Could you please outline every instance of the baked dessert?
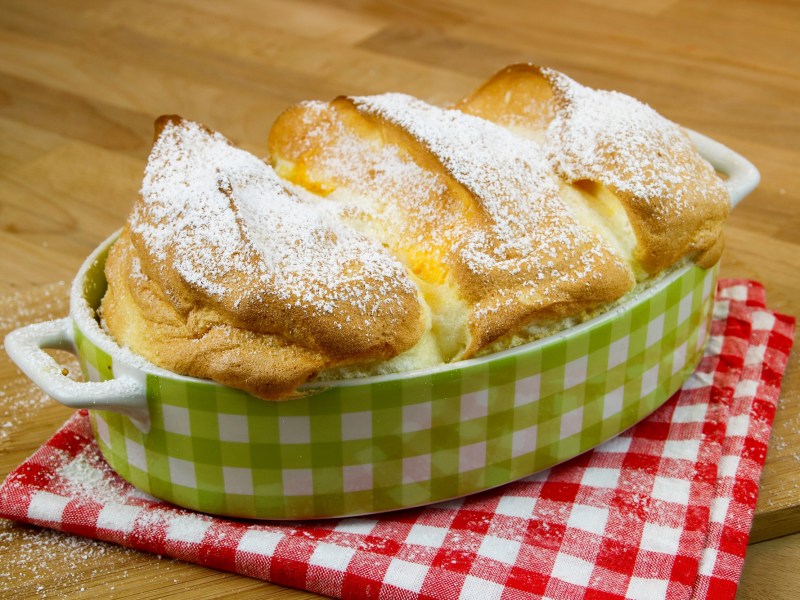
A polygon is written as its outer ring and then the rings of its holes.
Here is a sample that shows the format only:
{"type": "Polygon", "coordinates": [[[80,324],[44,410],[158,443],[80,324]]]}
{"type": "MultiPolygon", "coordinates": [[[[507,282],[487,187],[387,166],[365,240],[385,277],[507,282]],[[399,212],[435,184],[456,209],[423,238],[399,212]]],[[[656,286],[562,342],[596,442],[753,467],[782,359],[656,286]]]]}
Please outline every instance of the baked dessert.
{"type": "Polygon", "coordinates": [[[142,189],[125,230],[110,251],[106,268],[109,286],[101,308],[102,323],[116,340],[156,364],[177,373],[212,379],[268,399],[291,398],[304,382],[410,370],[484,354],[539,338],[599,313],[688,259],[709,267],[719,256],[728,199],[723,185],[680,128],[626,95],[590,90],[553,71],[520,64],[502,71],[454,108],[444,110],[400,93],[304,102],[289,108],[276,121],[269,136],[269,164],[233,146],[221,135],[174,116],[159,119],[142,189]]]}
{"type": "Polygon", "coordinates": [[[722,229],[729,210],[729,194],[710,164],[699,155],[685,131],[640,101],[619,92],[591,89],[554,70],[526,64],[505,67],[457,105],[458,109],[502,125],[516,134],[536,140],[541,144],[554,171],[567,183],[598,213],[610,215],[612,229],[629,229],[626,239],[640,280],[649,277],[688,258],[707,268],[717,262],[723,250],[722,229]]]}
{"type": "Polygon", "coordinates": [[[330,103],[306,102],[289,109],[274,124],[269,141],[270,157],[279,175],[295,183],[324,194],[327,201],[338,208],[342,219],[381,241],[406,265],[417,281],[431,311],[435,338],[444,362],[470,357],[496,346],[506,347],[534,336],[525,329],[535,323],[537,334],[568,318],[584,315],[630,291],[635,277],[612,235],[571,207],[560,193],[559,184],[539,146],[490,122],[457,111],[439,108],[400,93],[369,97],[339,98],[330,103]]]}
{"type": "Polygon", "coordinates": [[[417,343],[426,326],[427,314],[417,289],[400,263],[379,245],[334,217],[322,200],[290,190],[261,159],[232,146],[223,136],[177,117],[161,117],[156,124],[156,138],[145,173],[143,184],[127,226],[111,249],[105,267],[108,287],[101,306],[102,323],[118,342],[158,365],[181,374],[211,379],[268,398],[290,397],[298,386],[326,367],[392,358],[417,343]]]}

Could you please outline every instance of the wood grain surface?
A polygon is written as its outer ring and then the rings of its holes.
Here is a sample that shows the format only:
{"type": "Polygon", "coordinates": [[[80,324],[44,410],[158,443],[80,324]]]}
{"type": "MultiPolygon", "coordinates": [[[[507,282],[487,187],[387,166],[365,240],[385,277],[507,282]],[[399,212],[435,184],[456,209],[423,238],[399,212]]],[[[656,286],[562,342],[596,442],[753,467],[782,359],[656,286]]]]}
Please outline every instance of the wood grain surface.
{"type": "MultiPolygon", "coordinates": [[[[147,3],[130,0],[0,0],[0,331],[66,312],[66,286],[86,254],[124,222],[139,186],[157,115],[175,112],[215,128],[245,148],[263,156],[270,124],[287,105],[302,99],[329,99],[337,95],[402,91],[439,103],[454,102],[503,65],[524,60],[554,67],[586,84],[633,94],[677,122],[715,138],[751,159],[762,172],[762,185],[734,211],[729,221],[722,276],[755,278],[765,284],[771,309],[800,315],[800,170],[800,3],[732,0],[589,0],[515,1],[441,0],[422,2],[287,0],[161,0],[147,3]]],[[[244,598],[312,598],[310,594],[83,539],[0,521],[0,597],[214,598],[235,595],[244,598]]],[[[800,582],[800,531],[800,368],[796,350],[792,357],[771,442],[739,598],[795,598],[800,582]]],[[[0,356],[0,477],[4,475],[50,436],[71,411],[47,399],[22,377],[4,355],[0,356]]]]}

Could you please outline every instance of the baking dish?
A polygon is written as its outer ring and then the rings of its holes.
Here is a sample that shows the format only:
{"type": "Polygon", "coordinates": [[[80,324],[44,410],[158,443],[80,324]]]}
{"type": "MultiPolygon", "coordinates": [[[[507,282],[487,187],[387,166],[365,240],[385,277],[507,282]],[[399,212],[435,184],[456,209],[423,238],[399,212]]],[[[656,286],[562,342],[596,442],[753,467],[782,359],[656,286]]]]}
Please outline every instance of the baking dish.
{"type": "MultiPolygon", "coordinates": [[[[573,457],[622,432],[655,410],[679,388],[700,360],[707,337],[718,267],[707,270],[691,265],[679,268],[630,300],[589,321],[549,337],[488,356],[419,371],[324,383],[324,387],[306,386],[304,397],[282,402],[267,402],[221,384],[172,374],[117,346],[101,329],[94,314],[105,291],[104,262],[115,233],[86,259],[72,284],[69,317],[21,328],[6,336],[6,350],[23,372],[55,399],[73,408],[89,408],[93,430],[100,450],[112,468],[132,484],[151,495],[194,510],[242,518],[304,519],[359,515],[418,506],[463,496],[523,478],[573,457]],[[86,382],[72,381],[44,348],[62,349],[77,353],[86,382]]],[[[734,205],[755,188],[760,176],[753,165],[721,144],[692,131],[691,136],[705,158],[724,176],[734,205]]]]}

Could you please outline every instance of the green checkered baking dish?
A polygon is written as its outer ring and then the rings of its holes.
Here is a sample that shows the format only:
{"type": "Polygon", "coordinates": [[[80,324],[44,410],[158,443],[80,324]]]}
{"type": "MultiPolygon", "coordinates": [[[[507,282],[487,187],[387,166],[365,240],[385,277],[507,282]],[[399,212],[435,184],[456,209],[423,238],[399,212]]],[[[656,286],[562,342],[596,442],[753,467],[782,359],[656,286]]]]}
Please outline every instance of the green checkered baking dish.
{"type": "MultiPolygon", "coordinates": [[[[111,467],[129,482],[153,496],[199,511],[236,517],[266,519],[306,519],[366,514],[412,507],[468,495],[522,478],[572,458],[625,430],[655,410],[679,388],[700,360],[708,332],[718,268],[706,270],[690,265],[677,270],[631,300],[594,319],[556,335],[493,355],[416,372],[328,383],[298,399],[270,403],[224,385],[165,372],[118,346],[99,328],[95,313],[106,287],[103,268],[111,236],[87,259],[73,283],[70,318],[33,325],[13,332],[5,342],[10,355],[46,392],[69,406],[89,408],[97,444],[111,467]],[[88,383],[76,382],[60,374],[61,367],[39,348],[56,347],[76,351],[88,383]]],[[[702,137],[713,164],[730,175],[729,188],[737,201],[754,187],[759,176],[751,164],[719,145],[702,137]]]]}

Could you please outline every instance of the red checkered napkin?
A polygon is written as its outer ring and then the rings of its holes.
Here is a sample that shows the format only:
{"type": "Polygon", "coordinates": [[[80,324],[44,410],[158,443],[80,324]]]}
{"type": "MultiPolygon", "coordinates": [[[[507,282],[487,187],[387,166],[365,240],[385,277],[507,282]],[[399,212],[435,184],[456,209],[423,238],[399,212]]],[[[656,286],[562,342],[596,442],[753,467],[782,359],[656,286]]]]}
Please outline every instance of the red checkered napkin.
{"type": "Polygon", "coordinates": [[[529,598],[733,598],[740,575],[781,381],[793,340],[794,319],[766,310],[764,288],[750,281],[721,281],[708,349],[696,372],[662,408],[629,431],[572,461],[493,491],[423,508],[368,517],[299,523],[248,522],[207,516],[171,506],[137,491],[110,471],[93,441],[86,412],[78,412],[38,451],[10,475],[0,489],[0,516],[70,532],[335,597],[352,598],[478,598],[482,600],[529,598]]]}

